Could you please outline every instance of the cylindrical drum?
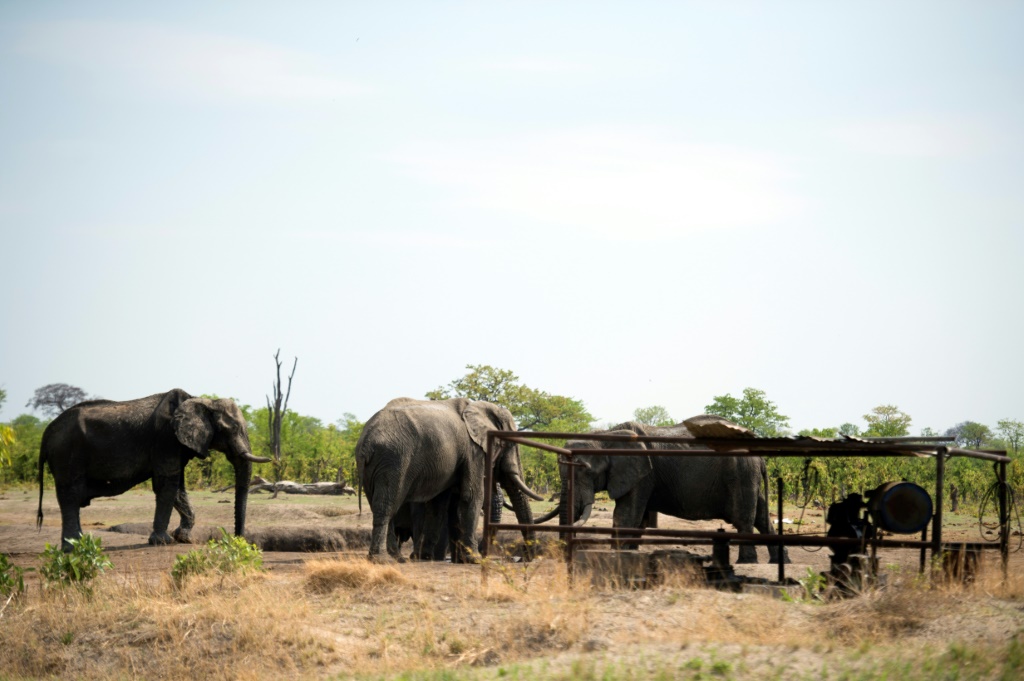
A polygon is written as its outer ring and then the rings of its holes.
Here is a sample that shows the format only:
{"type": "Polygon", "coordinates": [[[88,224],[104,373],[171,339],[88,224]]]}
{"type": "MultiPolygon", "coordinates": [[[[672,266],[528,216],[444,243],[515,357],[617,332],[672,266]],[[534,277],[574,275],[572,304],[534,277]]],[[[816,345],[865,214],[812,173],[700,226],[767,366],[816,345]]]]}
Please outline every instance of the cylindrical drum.
{"type": "Polygon", "coordinates": [[[933,507],[931,498],[923,488],[911,482],[888,482],[870,492],[867,507],[876,526],[886,531],[901,534],[914,534],[924,529],[932,518],[933,507]]]}

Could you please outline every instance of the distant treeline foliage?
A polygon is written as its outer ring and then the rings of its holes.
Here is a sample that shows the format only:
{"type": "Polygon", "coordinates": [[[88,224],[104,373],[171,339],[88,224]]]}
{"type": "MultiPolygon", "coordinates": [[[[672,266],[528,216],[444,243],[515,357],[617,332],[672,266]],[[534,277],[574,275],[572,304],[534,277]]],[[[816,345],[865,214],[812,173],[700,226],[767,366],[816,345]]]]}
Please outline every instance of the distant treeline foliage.
{"type": "MultiPolygon", "coordinates": [[[[832,503],[852,492],[862,492],[889,481],[908,479],[932,491],[935,481],[935,464],[928,458],[772,458],[769,463],[773,494],[777,476],[783,479],[788,501],[832,503]]],[[[464,397],[498,403],[510,409],[521,429],[554,432],[588,432],[595,420],[580,400],[526,387],[513,372],[484,365],[468,365],[468,374],[425,394],[428,399],[464,397]]],[[[302,482],[343,481],[356,486],[355,448],[364,423],[349,413],[331,424],[287,409],[282,420],[281,478],[302,482]]],[[[34,482],[37,477],[40,439],[48,421],[31,414],[23,414],[0,426],[0,485],[34,482]]],[[[956,446],[974,449],[1003,449],[1011,455],[1010,482],[1015,491],[1024,490],[1024,422],[1004,418],[993,428],[971,421],[961,422],[940,433],[955,438],[956,446]]],[[[740,398],[727,394],[714,397],[704,410],[725,417],[766,437],[789,434],[789,420],[761,390],[746,388],[740,398]]],[[[849,422],[837,426],[802,430],[797,434],[826,438],[842,436],[893,437],[909,435],[912,419],[894,405],[879,405],[863,416],[864,428],[849,422]]],[[[994,480],[992,463],[955,456],[948,462],[945,471],[947,505],[954,486],[960,503],[975,509],[989,491],[994,480]]],[[[204,460],[194,459],[186,469],[186,484],[191,488],[219,488],[233,484],[233,468],[224,456],[215,455],[204,460]]],[[[557,459],[552,454],[524,447],[521,452],[526,481],[533,489],[554,491],[559,488],[557,459]]],[[[253,454],[268,456],[270,438],[267,407],[256,409],[239,403],[247,421],[253,454]]],[[[662,405],[635,409],[634,419],[654,425],[670,424],[675,421],[662,405]]],[[[257,464],[253,473],[272,479],[275,475],[271,464],[257,464]]],[[[920,436],[940,435],[934,429],[923,428],[920,436]]],[[[7,396],[0,388],[0,406],[7,396]]]]}

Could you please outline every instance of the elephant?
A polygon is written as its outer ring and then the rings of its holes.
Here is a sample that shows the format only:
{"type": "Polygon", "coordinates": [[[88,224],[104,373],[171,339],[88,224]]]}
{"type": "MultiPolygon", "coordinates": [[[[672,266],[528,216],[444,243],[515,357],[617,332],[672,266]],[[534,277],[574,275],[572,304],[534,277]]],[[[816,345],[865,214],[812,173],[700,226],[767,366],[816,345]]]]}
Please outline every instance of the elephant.
{"type": "MultiPolygon", "coordinates": [[[[399,509],[392,521],[398,548],[389,548],[389,553],[394,555],[406,541],[411,539],[414,547],[410,557],[415,560],[445,561],[450,548],[454,554],[455,548],[461,540],[457,524],[457,503],[458,491],[450,489],[442,493],[447,499],[446,506],[448,510],[447,522],[442,524],[437,542],[431,547],[422,545],[422,539],[427,506],[427,502],[405,502],[399,509]]],[[[504,506],[514,511],[511,506],[505,503],[501,488],[497,487],[492,498],[491,515],[491,523],[500,523],[504,506]]]]}
{"type": "MultiPolygon", "coordinates": [[[[423,555],[422,547],[436,547],[443,527],[448,522],[450,502],[456,505],[453,526],[458,539],[452,558],[453,563],[474,561],[471,551],[478,546],[476,527],[484,498],[485,465],[493,466],[495,480],[506,490],[519,523],[533,524],[528,498],[543,499],[524,483],[518,445],[504,440],[495,441],[497,451],[492,461],[485,451],[488,430],[515,430],[515,421],[508,409],[492,403],[461,398],[442,400],[417,400],[410,398],[396,398],[371,417],[364,426],[355,451],[359,479],[370,505],[373,517],[369,556],[375,562],[401,561],[392,521],[402,505],[408,502],[425,502],[423,533],[415,553],[423,555]]],[[[527,542],[533,541],[533,532],[523,532],[527,542]]]]}
{"type": "Polygon", "coordinates": [[[36,528],[41,528],[43,520],[42,510],[44,463],[48,463],[54,479],[62,518],[62,544],[65,551],[71,550],[68,540],[81,537],[80,510],[97,497],[118,495],[151,478],[156,501],[153,529],[149,539],[150,545],[164,545],[176,541],[189,543],[195,516],[184,485],[184,467],[193,458],[207,459],[210,448],[223,452],[235,467],[235,535],[244,534],[248,488],[253,464],[271,461],[252,454],[243,413],[231,399],[197,398],[178,388],[169,391],[130,401],[95,400],[79,403],[63,412],[46,427],[41,440],[39,466],[40,494],[36,528]],[[178,511],[180,524],[171,537],[167,532],[172,507],[178,511]]]}
{"type": "MultiPolygon", "coordinates": [[[[767,500],[764,493],[767,476],[765,459],[716,455],[702,457],[640,456],[607,456],[597,452],[574,457],[582,466],[560,466],[562,489],[558,507],[535,522],[547,522],[557,515],[564,526],[568,521],[568,508],[566,504],[568,469],[574,472],[574,517],[581,525],[590,517],[596,492],[606,490],[614,502],[613,527],[645,528],[649,512],[656,512],[690,520],[720,519],[730,523],[741,533],[750,533],[756,527],[761,534],[775,534],[769,519],[767,500]]],[[[627,421],[606,432],[612,434],[694,438],[684,423],[666,427],[656,427],[627,421]]],[[[577,440],[566,443],[566,448],[599,450],[604,448],[683,449],[689,447],[681,444],[577,440]]],[[[739,563],[757,563],[756,548],[751,545],[740,545],[739,563]]],[[[770,562],[778,562],[778,546],[769,546],[770,562]]],[[[628,548],[635,548],[637,544],[624,543],[628,548]]],[[[783,560],[790,562],[784,551],[783,560]]]]}

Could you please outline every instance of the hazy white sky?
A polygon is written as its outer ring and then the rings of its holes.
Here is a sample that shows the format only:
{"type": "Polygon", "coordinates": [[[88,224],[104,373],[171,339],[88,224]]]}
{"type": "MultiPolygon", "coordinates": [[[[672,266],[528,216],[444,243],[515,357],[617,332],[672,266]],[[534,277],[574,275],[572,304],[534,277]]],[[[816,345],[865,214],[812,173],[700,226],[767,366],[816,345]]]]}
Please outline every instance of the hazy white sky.
{"type": "Polygon", "coordinates": [[[36,387],[63,381],[111,399],[130,399],[177,387],[262,404],[272,384],[274,352],[300,357],[290,406],[330,423],[347,411],[365,420],[393,396],[421,396],[480,362],[512,370],[529,386],[582,399],[601,423],[626,419],[636,407],[663,404],[678,420],[700,412],[713,396],[753,386],[766,391],[796,429],[857,422],[877,404],[895,404],[913,417],[913,430],[1024,417],[1024,284],[1024,2],[872,3],[617,2],[317,3],[3,3],[0,7],[0,383],[9,393],[0,421],[18,415],[36,387]]]}

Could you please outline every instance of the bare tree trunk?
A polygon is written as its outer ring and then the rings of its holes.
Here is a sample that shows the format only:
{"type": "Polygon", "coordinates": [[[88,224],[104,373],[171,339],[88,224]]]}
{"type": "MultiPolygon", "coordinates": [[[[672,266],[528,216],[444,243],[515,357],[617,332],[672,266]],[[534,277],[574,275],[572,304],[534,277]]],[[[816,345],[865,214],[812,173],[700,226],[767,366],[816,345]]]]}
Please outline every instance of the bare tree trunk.
{"type": "MultiPolygon", "coordinates": [[[[287,410],[287,405],[290,394],[292,381],[297,365],[297,357],[295,357],[291,374],[288,380],[287,392],[282,393],[281,376],[281,363],[279,359],[280,348],[274,355],[276,366],[276,380],[273,386],[274,403],[267,395],[268,416],[269,446],[271,455],[274,461],[273,465],[275,480],[275,484],[281,481],[282,474],[281,451],[281,432],[283,416],[287,410]]],[[[273,499],[277,496],[276,488],[273,499]]]]}

